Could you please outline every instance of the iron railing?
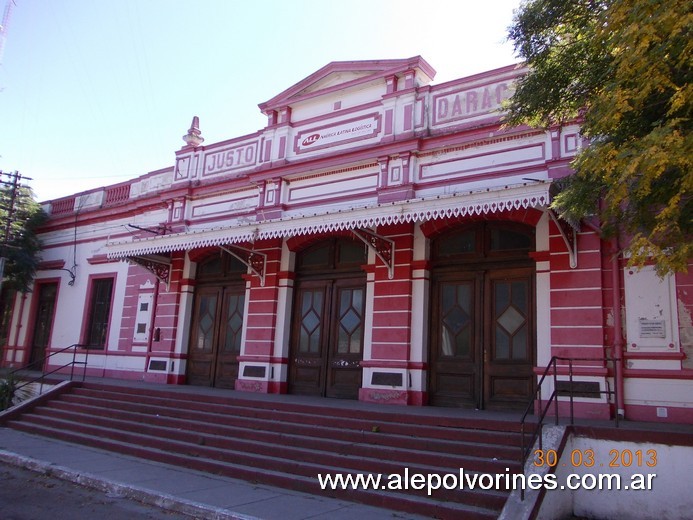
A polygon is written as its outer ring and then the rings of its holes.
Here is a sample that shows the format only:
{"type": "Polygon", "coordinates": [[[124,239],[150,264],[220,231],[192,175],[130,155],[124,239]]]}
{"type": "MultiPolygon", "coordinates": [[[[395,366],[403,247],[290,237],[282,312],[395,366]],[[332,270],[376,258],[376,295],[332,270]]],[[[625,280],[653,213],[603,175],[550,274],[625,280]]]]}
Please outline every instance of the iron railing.
{"type": "Polygon", "coordinates": [[[40,359],[32,362],[20,368],[13,370],[8,373],[8,377],[17,376],[24,372],[31,370],[31,367],[38,366],[41,370],[41,375],[31,379],[23,381],[20,385],[14,387],[15,392],[20,389],[33,383],[40,383],[39,396],[42,392],[44,382],[46,377],[64,369],[70,366],[70,380],[74,380],[74,371],[76,365],[83,365],[82,376],[82,382],[85,380],[88,361],[89,350],[87,346],[79,344],[74,344],[67,347],[54,351],[40,359]],[[54,368],[47,372],[44,367],[49,359],[54,356],[59,354],[64,353],[72,348],[72,361],[54,368]],[[78,348],[85,349],[84,354],[84,361],[77,361],[78,348]]]}
{"type": "MultiPolygon", "coordinates": [[[[539,442],[539,450],[543,450],[543,427],[546,416],[553,403],[555,420],[555,425],[559,425],[559,397],[568,395],[569,399],[569,424],[574,425],[574,399],[575,395],[573,373],[573,363],[577,361],[585,361],[609,363],[613,361],[613,371],[614,381],[618,380],[620,358],[573,358],[553,356],[549,362],[537,384],[535,392],[530,400],[522,417],[520,426],[521,436],[521,450],[520,461],[523,474],[525,473],[525,465],[537,438],[539,442]],[[567,362],[568,376],[568,390],[558,390],[559,361],[567,362]],[[527,419],[534,409],[538,411],[538,419],[531,434],[528,442],[526,442],[526,431],[527,419]],[[550,374],[552,368],[553,390],[545,404],[542,395],[542,385],[550,374]]],[[[614,403],[618,403],[618,385],[614,384],[612,391],[607,377],[605,390],[592,391],[588,393],[602,395],[613,396],[614,403]]],[[[615,410],[615,427],[619,426],[618,410],[615,410]]],[[[524,488],[521,488],[521,499],[524,500],[524,488]]],[[[565,370],[565,363],[560,367],[565,370]]]]}

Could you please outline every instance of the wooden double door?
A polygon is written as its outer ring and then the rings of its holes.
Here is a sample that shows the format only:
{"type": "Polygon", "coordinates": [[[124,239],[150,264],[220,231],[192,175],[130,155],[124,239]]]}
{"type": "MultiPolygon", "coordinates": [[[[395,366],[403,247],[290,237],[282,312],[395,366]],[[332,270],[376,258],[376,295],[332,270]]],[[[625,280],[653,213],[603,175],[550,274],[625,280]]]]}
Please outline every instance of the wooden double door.
{"type": "Polygon", "coordinates": [[[433,269],[431,299],[429,397],[433,405],[471,407],[482,409],[524,409],[534,392],[535,379],[534,370],[536,354],[535,295],[535,265],[530,255],[534,248],[534,229],[525,225],[506,222],[477,222],[454,230],[433,240],[431,248],[433,269]]]}
{"type": "Polygon", "coordinates": [[[363,338],[365,314],[365,280],[358,278],[299,282],[296,289],[291,342],[291,358],[289,384],[290,393],[330,397],[357,399],[362,377],[361,361],[363,356],[363,338]]]}
{"type": "Polygon", "coordinates": [[[298,253],[296,259],[296,282],[294,294],[289,355],[289,393],[339,398],[357,399],[362,382],[362,367],[366,296],[366,276],[361,267],[367,263],[366,249],[362,242],[344,237],[337,237],[321,241],[298,253]]]}
{"type": "Polygon", "coordinates": [[[187,375],[188,383],[195,385],[234,388],[239,369],[238,355],[240,355],[245,301],[245,283],[208,286],[199,286],[196,291],[188,358],[187,375]]]}
{"type": "Polygon", "coordinates": [[[506,268],[472,272],[438,277],[434,282],[431,366],[431,400],[434,405],[474,407],[480,409],[523,409],[533,393],[535,348],[534,331],[534,273],[532,268],[506,268]]]}

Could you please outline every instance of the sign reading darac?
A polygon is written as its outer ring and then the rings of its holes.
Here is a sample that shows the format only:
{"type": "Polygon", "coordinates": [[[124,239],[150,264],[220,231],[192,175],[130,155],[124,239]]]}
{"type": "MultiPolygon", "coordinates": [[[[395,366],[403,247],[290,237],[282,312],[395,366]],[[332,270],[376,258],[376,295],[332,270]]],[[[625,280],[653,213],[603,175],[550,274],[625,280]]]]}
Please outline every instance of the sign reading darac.
{"type": "Polygon", "coordinates": [[[506,81],[473,88],[463,88],[438,95],[433,97],[434,109],[433,125],[437,125],[471,118],[496,111],[501,107],[502,102],[510,97],[514,90],[512,84],[506,81]]]}
{"type": "Polygon", "coordinates": [[[338,124],[309,129],[298,133],[295,143],[295,152],[302,153],[325,147],[373,137],[379,133],[380,129],[380,115],[372,115],[362,118],[349,120],[338,124]]]}

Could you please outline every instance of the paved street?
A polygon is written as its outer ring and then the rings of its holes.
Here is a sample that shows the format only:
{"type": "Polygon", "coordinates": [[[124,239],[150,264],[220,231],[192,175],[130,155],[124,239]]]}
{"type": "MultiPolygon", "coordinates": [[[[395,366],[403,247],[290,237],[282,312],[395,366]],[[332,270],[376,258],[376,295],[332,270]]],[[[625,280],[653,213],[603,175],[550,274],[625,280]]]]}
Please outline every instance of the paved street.
{"type": "Polygon", "coordinates": [[[191,520],[192,517],[178,513],[168,512],[155,506],[142,504],[132,500],[77,485],[67,481],[11,465],[0,463],[0,519],[5,520],[92,520],[104,518],[111,520],[191,520]]]}
{"type": "Polygon", "coordinates": [[[418,520],[423,517],[323,496],[317,496],[155,462],[30,434],[7,428],[0,428],[0,520],[126,520],[152,519],[157,520],[261,520],[380,520],[391,518],[418,520]],[[165,505],[172,513],[159,509],[156,505],[165,505]]]}

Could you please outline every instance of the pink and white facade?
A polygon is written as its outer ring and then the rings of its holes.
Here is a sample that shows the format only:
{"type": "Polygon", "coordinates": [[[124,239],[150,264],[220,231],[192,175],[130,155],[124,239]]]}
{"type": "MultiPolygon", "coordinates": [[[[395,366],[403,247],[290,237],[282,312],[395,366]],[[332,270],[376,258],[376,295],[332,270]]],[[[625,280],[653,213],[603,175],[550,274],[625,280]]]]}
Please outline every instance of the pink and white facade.
{"type": "MultiPolygon", "coordinates": [[[[607,419],[619,409],[628,419],[693,422],[693,276],[678,275],[659,280],[651,268],[628,270],[614,243],[601,240],[597,224],[585,222],[577,230],[565,225],[548,209],[555,180],[568,174],[570,160],[584,144],[576,124],[547,130],[501,127],[499,111],[522,70],[512,66],[433,86],[434,69],[420,57],[400,60],[331,63],[260,106],[268,125],[256,133],[205,145],[195,119],[171,166],[122,183],[46,203],[51,219],[42,233],[43,261],[32,293],[4,298],[2,366],[18,366],[75,343],[81,356],[89,346],[89,375],[176,384],[212,385],[250,392],[311,394],[391,404],[465,406],[487,409],[523,409],[551,356],[575,358],[573,377],[586,394],[575,402],[577,416],[607,419]],[[618,403],[596,392],[620,389],[618,403]],[[612,357],[622,357],[621,370],[613,371],[612,357]]],[[[66,352],[50,359],[57,366],[72,359],[66,352]]]]}

